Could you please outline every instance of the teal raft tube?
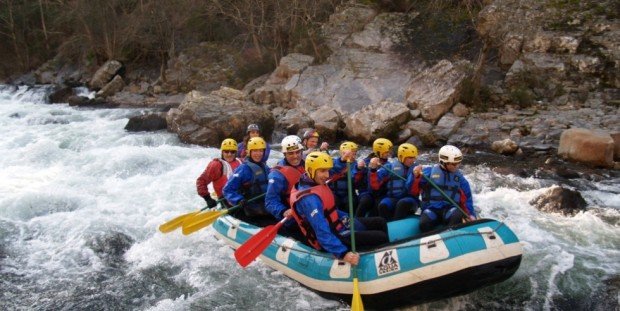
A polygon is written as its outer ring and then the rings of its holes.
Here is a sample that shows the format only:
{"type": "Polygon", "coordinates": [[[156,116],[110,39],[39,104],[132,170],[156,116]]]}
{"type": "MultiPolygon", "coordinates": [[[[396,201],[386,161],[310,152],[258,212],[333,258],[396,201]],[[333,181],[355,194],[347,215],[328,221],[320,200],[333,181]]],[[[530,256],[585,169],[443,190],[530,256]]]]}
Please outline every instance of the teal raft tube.
{"type": "MultiPolygon", "coordinates": [[[[422,234],[419,231],[419,216],[409,218],[388,223],[390,243],[371,251],[361,252],[357,272],[360,293],[365,306],[374,309],[382,309],[422,303],[468,293],[483,287],[506,280],[516,272],[520,264],[523,251],[518,238],[505,223],[490,219],[482,219],[422,234]]],[[[288,237],[278,235],[259,258],[266,264],[293,279],[324,297],[350,302],[353,292],[351,265],[334,258],[331,254],[317,250],[305,244],[288,237]]],[[[262,229],[227,215],[219,218],[213,225],[217,237],[235,249],[262,229]]]]}

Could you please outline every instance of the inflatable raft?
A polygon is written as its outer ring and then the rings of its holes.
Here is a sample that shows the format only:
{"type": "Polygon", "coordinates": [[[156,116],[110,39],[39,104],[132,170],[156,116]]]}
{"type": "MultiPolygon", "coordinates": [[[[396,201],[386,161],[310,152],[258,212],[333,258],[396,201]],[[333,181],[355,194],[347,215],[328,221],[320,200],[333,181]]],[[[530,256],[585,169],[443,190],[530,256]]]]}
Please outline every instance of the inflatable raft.
{"type": "MultiPolygon", "coordinates": [[[[515,273],[521,263],[522,247],[516,235],[502,222],[489,219],[482,219],[446,229],[420,234],[418,216],[389,223],[390,243],[375,250],[360,253],[360,261],[357,267],[360,293],[365,306],[371,308],[382,309],[421,303],[468,293],[485,286],[506,280],[515,273]]],[[[291,238],[278,235],[260,257],[264,263],[327,298],[349,302],[353,291],[351,266],[334,258],[331,254],[319,251],[291,238]]],[[[236,249],[261,229],[227,215],[219,218],[213,225],[217,237],[236,249]]]]}

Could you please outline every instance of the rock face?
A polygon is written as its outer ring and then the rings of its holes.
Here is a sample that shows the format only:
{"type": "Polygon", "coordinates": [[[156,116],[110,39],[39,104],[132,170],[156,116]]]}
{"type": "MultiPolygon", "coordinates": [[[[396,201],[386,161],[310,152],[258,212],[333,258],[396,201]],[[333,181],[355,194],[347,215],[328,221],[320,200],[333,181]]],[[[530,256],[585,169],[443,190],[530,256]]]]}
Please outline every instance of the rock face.
{"type": "Polygon", "coordinates": [[[529,203],[532,204],[538,209],[545,212],[558,212],[564,215],[573,215],[586,209],[587,204],[579,192],[557,186],[551,188],[545,193],[534,199],[529,203]]]}
{"type": "Polygon", "coordinates": [[[590,130],[579,128],[565,130],[561,135],[558,151],[558,155],[566,159],[586,163],[595,166],[606,167],[610,168],[614,167],[613,159],[615,146],[614,141],[610,135],[605,133],[595,132],[590,130]]]}
{"type": "Polygon", "coordinates": [[[169,130],[177,133],[183,142],[207,146],[218,146],[223,139],[231,137],[239,139],[244,136],[248,124],[255,123],[259,125],[263,136],[269,138],[273,131],[275,121],[270,111],[255,104],[250,101],[227,97],[221,97],[227,94],[235,93],[234,97],[242,93],[241,91],[233,92],[229,89],[208,94],[197,91],[193,91],[187,94],[184,100],[179,107],[169,111],[166,118],[169,130]]]}
{"type": "MultiPolygon", "coordinates": [[[[324,26],[327,42],[333,53],[324,64],[312,65],[312,57],[296,54],[288,55],[282,59],[279,66],[266,83],[252,94],[252,99],[259,104],[284,107],[300,111],[294,115],[309,117],[313,126],[327,137],[343,134],[362,143],[368,142],[380,136],[395,137],[411,117],[410,110],[420,106],[423,119],[436,122],[441,115],[448,111],[458,98],[459,84],[465,76],[458,67],[447,61],[429,68],[423,61],[412,56],[408,60],[395,51],[395,47],[406,37],[406,26],[418,14],[386,13],[379,14],[369,7],[346,6],[330,17],[330,21],[324,26]],[[417,77],[424,70],[424,75],[417,77]]],[[[279,127],[287,130],[294,127],[287,123],[292,113],[288,112],[279,127]]]]}

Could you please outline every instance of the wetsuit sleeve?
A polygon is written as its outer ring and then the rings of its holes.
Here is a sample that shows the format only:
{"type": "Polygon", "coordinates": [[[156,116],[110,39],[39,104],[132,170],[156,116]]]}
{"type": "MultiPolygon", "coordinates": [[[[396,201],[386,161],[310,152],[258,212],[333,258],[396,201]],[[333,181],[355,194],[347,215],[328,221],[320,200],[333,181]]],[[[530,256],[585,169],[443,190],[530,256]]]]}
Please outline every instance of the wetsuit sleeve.
{"type": "Polygon", "coordinates": [[[224,196],[228,202],[232,205],[236,205],[245,198],[241,195],[243,184],[251,181],[252,177],[252,173],[250,168],[246,165],[240,165],[234,172],[232,176],[228,180],[226,184],[223,189],[224,196]]]}
{"type": "Polygon", "coordinates": [[[379,168],[376,172],[372,172],[372,170],[370,170],[370,178],[371,188],[376,191],[380,189],[389,179],[389,175],[390,173],[387,169],[391,169],[391,165],[389,164],[385,164],[385,168],[379,168]]]}
{"type": "Polygon", "coordinates": [[[300,200],[296,205],[297,209],[307,220],[315,232],[318,242],[324,250],[341,259],[349,250],[332,232],[327,220],[324,215],[321,200],[315,195],[308,195],[300,200]]]}
{"type": "Polygon", "coordinates": [[[464,178],[461,178],[460,185],[460,189],[461,187],[462,194],[465,198],[465,206],[469,212],[469,215],[473,216],[477,216],[476,215],[473,203],[473,199],[470,186],[468,181],[464,178]]]}
{"type": "Polygon", "coordinates": [[[268,184],[266,192],[265,201],[265,206],[268,212],[273,215],[277,219],[282,219],[282,215],[289,207],[282,202],[282,193],[285,192],[288,187],[288,183],[285,177],[278,171],[274,170],[269,173],[268,178],[268,184]]]}
{"type": "Polygon", "coordinates": [[[208,186],[211,182],[220,178],[222,174],[222,165],[220,161],[216,160],[212,160],[207,166],[203,172],[196,181],[196,185],[198,194],[202,197],[209,195],[209,191],[208,186]]]}

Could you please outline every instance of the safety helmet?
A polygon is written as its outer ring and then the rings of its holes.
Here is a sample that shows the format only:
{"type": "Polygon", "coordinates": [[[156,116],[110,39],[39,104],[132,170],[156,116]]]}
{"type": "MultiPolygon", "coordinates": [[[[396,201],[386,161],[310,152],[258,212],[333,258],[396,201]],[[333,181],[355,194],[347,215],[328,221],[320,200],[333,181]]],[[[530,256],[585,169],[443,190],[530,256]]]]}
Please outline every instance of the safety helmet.
{"type": "Polygon", "coordinates": [[[253,137],[248,140],[247,149],[247,151],[257,150],[266,149],[266,143],[264,139],[260,137],[253,137]]]}
{"type": "Polygon", "coordinates": [[[291,135],[284,137],[281,143],[282,151],[284,153],[294,151],[302,150],[303,146],[299,137],[295,135],[291,135]]]}
{"type": "Polygon", "coordinates": [[[319,133],[316,130],[313,129],[305,131],[304,136],[303,134],[303,139],[308,139],[312,137],[319,137],[319,133]]]}
{"type": "Polygon", "coordinates": [[[393,145],[391,141],[387,139],[383,138],[378,138],[380,139],[376,139],[373,143],[373,152],[378,155],[382,153],[389,152],[393,147],[393,145]]]}
{"type": "Polygon", "coordinates": [[[249,124],[247,128],[246,132],[255,131],[259,131],[260,133],[260,129],[259,126],[257,124],[249,124]]]}
{"type": "Polygon", "coordinates": [[[305,169],[311,179],[314,179],[316,170],[319,169],[331,169],[333,166],[333,160],[328,154],[321,152],[316,151],[309,153],[305,160],[305,169]]]}
{"type": "Polygon", "coordinates": [[[339,152],[344,152],[349,150],[356,151],[358,150],[358,146],[356,143],[348,141],[341,143],[339,150],[341,151],[339,152]]]}
{"type": "Polygon", "coordinates": [[[221,144],[221,151],[237,151],[238,149],[237,143],[234,139],[228,138],[226,139],[224,139],[221,144]]]}
{"type": "Polygon", "coordinates": [[[438,158],[439,158],[439,162],[443,164],[448,163],[459,163],[462,161],[463,157],[462,153],[459,148],[456,147],[452,145],[446,145],[440,148],[438,158]]]}
{"type": "Polygon", "coordinates": [[[397,156],[400,162],[404,162],[405,158],[410,157],[417,158],[418,154],[418,150],[416,146],[412,144],[408,143],[403,143],[398,147],[397,156]]]}

